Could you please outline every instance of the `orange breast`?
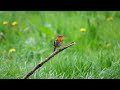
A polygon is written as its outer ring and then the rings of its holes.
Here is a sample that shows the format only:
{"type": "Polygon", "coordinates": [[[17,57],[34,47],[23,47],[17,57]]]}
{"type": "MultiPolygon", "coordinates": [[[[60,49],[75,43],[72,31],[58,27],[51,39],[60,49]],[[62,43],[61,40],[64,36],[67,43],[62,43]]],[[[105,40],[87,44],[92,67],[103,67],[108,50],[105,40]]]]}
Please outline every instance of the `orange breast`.
{"type": "Polygon", "coordinates": [[[58,40],[60,42],[64,41],[63,40],[62,37],[59,37],[58,40]]]}

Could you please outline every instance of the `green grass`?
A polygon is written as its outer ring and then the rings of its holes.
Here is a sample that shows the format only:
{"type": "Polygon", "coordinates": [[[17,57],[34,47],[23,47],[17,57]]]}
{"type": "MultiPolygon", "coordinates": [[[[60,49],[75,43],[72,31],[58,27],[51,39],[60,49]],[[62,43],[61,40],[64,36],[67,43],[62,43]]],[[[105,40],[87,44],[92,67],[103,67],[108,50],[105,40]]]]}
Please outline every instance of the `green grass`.
{"type": "Polygon", "coordinates": [[[40,62],[43,60],[53,52],[53,43],[55,38],[61,33],[64,37],[64,41],[61,47],[68,44],[72,42],[76,42],[77,44],[63,51],[54,57],[40,68],[32,75],[28,79],[120,79],[120,30],[119,32],[120,26],[120,11],[83,11],[79,12],[75,11],[50,11],[32,12],[28,11],[20,12],[19,11],[15,12],[8,12],[0,11],[0,31],[4,34],[5,38],[4,40],[0,35],[0,79],[17,79],[15,78],[21,79],[32,69],[40,62]],[[17,21],[18,23],[16,26],[12,27],[10,25],[13,21],[17,21]],[[9,52],[10,48],[15,48],[16,51],[12,53],[9,52]],[[3,21],[8,21],[9,26],[3,25],[3,21]],[[80,32],[80,28],[84,28],[87,30],[84,32],[80,32]],[[112,20],[106,20],[110,17],[112,17],[112,20]]]}

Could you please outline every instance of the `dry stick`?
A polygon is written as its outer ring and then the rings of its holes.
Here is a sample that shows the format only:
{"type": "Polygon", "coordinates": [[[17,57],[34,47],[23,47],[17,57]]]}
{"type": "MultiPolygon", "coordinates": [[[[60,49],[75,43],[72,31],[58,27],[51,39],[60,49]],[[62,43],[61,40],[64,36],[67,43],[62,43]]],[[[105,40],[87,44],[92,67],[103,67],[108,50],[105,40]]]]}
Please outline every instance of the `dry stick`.
{"type": "Polygon", "coordinates": [[[46,62],[56,55],[57,54],[67,48],[77,43],[73,42],[69,44],[58,50],[54,52],[43,61],[37,65],[37,66],[32,69],[34,70],[32,70],[23,77],[23,79],[26,79],[31,75],[40,67],[46,62]]]}

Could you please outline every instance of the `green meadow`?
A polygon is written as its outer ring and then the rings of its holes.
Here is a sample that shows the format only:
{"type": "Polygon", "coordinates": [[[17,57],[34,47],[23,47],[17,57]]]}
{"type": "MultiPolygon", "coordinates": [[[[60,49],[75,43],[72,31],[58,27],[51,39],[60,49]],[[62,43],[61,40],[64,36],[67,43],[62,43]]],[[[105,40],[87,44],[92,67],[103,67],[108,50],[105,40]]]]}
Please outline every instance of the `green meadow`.
{"type": "Polygon", "coordinates": [[[58,35],[63,35],[63,43],[61,47],[57,48],[57,50],[72,42],[76,42],[76,44],[64,50],[56,55],[47,62],[41,67],[32,74],[28,79],[120,79],[120,11],[0,11],[0,79],[21,79],[39,63],[43,61],[47,57],[53,53],[53,45],[54,41],[58,35]]]}

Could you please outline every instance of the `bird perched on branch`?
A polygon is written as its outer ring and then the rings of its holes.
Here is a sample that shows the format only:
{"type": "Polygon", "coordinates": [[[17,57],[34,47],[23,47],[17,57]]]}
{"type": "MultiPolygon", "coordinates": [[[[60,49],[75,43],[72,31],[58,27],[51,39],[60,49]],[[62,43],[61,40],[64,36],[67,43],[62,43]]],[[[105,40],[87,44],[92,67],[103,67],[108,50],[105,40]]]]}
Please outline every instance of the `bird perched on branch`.
{"type": "Polygon", "coordinates": [[[55,51],[57,47],[61,46],[63,42],[63,36],[62,35],[58,35],[55,41],[54,42],[54,51],[55,51]]]}

